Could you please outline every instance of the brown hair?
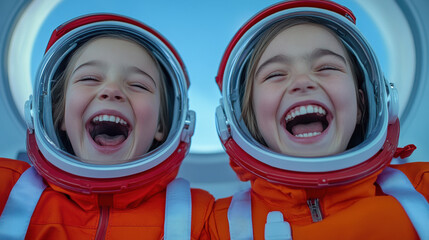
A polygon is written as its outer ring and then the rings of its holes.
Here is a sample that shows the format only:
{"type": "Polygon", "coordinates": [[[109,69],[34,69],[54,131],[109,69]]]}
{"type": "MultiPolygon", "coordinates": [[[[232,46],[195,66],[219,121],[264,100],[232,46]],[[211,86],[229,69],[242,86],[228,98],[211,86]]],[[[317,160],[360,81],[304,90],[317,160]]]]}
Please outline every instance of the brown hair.
{"type": "Polygon", "coordinates": [[[61,125],[64,120],[65,110],[66,89],[72,73],[72,66],[74,66],[77,60],[82,53],[86,46],[98,39],[105,38],[109,38],[123,40],[135,43],[143,48],[151,57],[160,73],[160,98],[161,110],[159,114],[159,126],[164,138],[160,141],[154,140],[149,150],[153,150],[164,142],[168,135],[170,128],[171,121],[169,111],[170,106],[169,105],[166,83],[167,78],[160,63],[155,57],[152,52],[147,49],[144,45],[131,37],[121,34],[105,34],[101,35],[98,35],[86,41],[82,44],[61,63],[60,68],[63,69],[58,75],[51,88],[52,110],[52,115],[54,128],[63,146],[69,153],[74,153],[66,133],[61,130],[61,125]]]}
{"type": "MultiPolygon", "coordinates": [[[[291,27],[302,24],[314,24],[322,27],[328,31],[341,43],[343,43],[335,32],[314,20],[307,18],[294,18],[296,19],[281,21],[276,23],[269,27],[266,31],[262,33],[259,40],[254,47],[253,51],[247,65],[244,81],[244,85],[241,91],[241,105],[242,107],[241,116],[249,131],[255,139],[262,144],[266,145],[266,144],[258,128],[257,122],[254,111],[252,100],[254,79],[257,65],[262,55],[272,40],[280,33],[284,30],[291,27]]],[[[356,88],[356,94],[358,106],[362,116],[356,128],[351,141],[348,148],[350,148],[360,143],[363,139],[365,131],[364,123],[366,118],[365,107],[365,98],[362,99],[359,90],[363,80],[363,74],[362,74],[355,56],[342,44],[347,54],[346,58],[350,64],[356,88]]]]}

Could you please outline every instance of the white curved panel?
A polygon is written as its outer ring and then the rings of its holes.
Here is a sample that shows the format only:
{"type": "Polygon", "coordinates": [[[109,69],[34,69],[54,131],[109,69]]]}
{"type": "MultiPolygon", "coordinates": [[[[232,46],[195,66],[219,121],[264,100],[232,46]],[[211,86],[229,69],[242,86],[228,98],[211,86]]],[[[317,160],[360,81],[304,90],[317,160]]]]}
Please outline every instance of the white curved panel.
{"type": "Polygon", "coordinates": [[[31,53],[33,52],[34,44],[40,28],[49,14],[61,0],[35,0],[30,3],[21,16],[13,32],[10,43],[7,65],[10,90],[12,94],[15,105],[20,111],[22,119],[24,115],[23,111],[25,102],[32,93],[32,77],[30,71],[31,67],[35,64],[31,62],[31,53]]]}
{"type": "Polygon", "coordinates": [[[411,93],[414,82],[416,59],[415,47],[410,27],[402,11],[394,0],[377,1],[369,0],[360,0],[358,2],[363,9],[370,15],[374,22],[382,37],[381,41],[387,48],[387,61],[389,71],[384,73],[390,82],[394,83],[399,93],[399,116],[401,116],[405,108],[411,93]]]}

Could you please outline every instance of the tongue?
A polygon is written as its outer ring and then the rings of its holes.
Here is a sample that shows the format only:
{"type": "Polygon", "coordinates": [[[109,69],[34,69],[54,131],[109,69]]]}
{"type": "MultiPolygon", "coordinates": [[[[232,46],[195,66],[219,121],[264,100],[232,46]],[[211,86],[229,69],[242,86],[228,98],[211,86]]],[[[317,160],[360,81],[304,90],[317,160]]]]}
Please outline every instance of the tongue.
{"type": "Polygon", "coordinates": [[[292,127],[292,132],[294,136],[301,134],[308,133],[321,132],[323,131],[323,127],[322,122],[310,122],[312,123],[304,124],[299,124],[292,127]]]}
{"type": "Polygon", "coordinates": [[[105,146],[113,146],[121,144],[124,140],[125,142],[125,136],[123,135],[118,135],[112,136],[105,134],[100,134],[96,136],[95,136],[94,140],[98,145],[105,146]]]}

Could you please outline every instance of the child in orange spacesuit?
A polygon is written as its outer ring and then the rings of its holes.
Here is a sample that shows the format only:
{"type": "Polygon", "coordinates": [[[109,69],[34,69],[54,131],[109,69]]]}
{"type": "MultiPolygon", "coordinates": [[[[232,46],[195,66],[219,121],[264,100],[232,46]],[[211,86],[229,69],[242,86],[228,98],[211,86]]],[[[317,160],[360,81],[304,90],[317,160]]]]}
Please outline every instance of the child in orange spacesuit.
{"type": "Polygon", "coordinates": [[[188,152],[196,114],[188,109],[187,98],[188,79],[179,56],[167,41],[152,29],[136,21],[122,16],[105,14],[94,14],[72,20],[54,31],[40,69],[33,96],[27,104],[28,141],[27,148],[33,167],[22,161],[4,159],[0,160],[0,239],[204,239],[208,238],[205,226],[214,201],[213,197],[205,191],[191,188],[185,179],[175,179],[181,163],[188,152]]]}
{"type": "Polygon", "coordinates": [[[355,18],[349,9],[330,1],[290,1],[275,5],[259,13],[244,25],[230,43],[223,58],[217,79],[222,92],[222,101],[216,112],[218,133],[230,158],[231,166],[242,181],[250,181],[252,187],[229,198],[217,200],[209,222],[212,239],[428,239],[429,205],[429,163],[413,163],[388,166],[393,157],[408,157],[415,148],[412,144],[404,148],[397,148],[399,133],[396,89],[385,80],[373,52],[355,26],[355,18]]]}

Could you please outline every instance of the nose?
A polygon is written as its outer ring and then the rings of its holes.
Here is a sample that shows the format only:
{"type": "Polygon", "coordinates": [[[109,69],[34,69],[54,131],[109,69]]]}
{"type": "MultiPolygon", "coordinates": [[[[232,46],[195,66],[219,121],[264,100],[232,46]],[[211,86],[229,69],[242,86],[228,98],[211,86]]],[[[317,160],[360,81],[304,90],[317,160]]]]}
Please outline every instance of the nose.
{"type": "Polygon", "coordinates": [[[318,87],[317,83],[313,80],[307,75],[305,74],[300,75],[296,76],[292,83],[289,87],[289,92],[293,94],[294,93],[307,93],[305,92],[316,90],[318,87]]]}
{"type": "Polygon", "coordinates": [[[106,83],[106,84],[100,91],[98,97],[101,100],[121,101],[124,101],[125,97],[124,93],[123,92],[118,85],[119,84],[113,83],[106,83]]]}

